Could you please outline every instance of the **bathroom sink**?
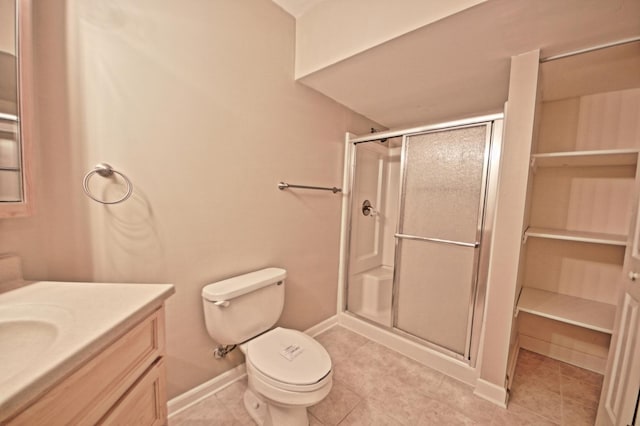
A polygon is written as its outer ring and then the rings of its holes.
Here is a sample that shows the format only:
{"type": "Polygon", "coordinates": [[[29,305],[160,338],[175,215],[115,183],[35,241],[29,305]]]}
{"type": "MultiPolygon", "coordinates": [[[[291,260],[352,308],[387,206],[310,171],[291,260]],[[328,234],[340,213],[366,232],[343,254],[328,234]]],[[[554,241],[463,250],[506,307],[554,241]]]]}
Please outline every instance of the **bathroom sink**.
{"type": "Polygon", "coordinates": [[[0,308],[0,385],[22,372],[40,358],[47,356],[47,351],[51,349],[58,340],[64,327],[68,325],[72,317],[65,309],[49,305],[26,304],[4,307],[0,308]]]}
{"type": "Polygon", "coordinates": [[[0,426],[13,413],[17,413],[98,354],[126,330],[161,307],[163,302],[174,290],[172,285],[164,284],[89,283],[40,281],[0,294],[0,426]]]}
{"type": "Polygon", "coordinates": [[[0,352],[0,376],[3,380],[2,381],[10,379],[13,375],[17,374],[30,365],[37,357],[45,355],[45,351],[54,343],[58,334],[58,329],[54,324],[40,321],[17,320],[19,321],[12,321],[0,322],[0,345],[3,349],[0,352]]]}

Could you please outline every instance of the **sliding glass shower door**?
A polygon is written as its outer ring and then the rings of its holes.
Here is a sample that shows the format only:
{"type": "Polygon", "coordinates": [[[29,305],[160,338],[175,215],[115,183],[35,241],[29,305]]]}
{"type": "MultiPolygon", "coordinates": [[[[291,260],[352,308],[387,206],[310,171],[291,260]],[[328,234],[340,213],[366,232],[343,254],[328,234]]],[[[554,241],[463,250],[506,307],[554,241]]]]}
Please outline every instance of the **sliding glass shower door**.
{"type": "Polygon", "coordinates": [[[388,132],[381,136],[364,136],[353,139],[350,153],[351,169],[348,267],[345,303],[346,310],[359,319],[473,366],[477,359],[488,273],[490,240],[497,183],[497,164],[501,144],[502,118],[482,117],[456,122],[388,132]]]}
{"type": "Polygon", "coordinates": [[[401,204],[396,239],[394,290],[394,327],[469,360],[472,325],[476,292],[482,229],[491,124],[484,124],[406,136],[403,145],[403,173],[401,187],[401,204]]]}

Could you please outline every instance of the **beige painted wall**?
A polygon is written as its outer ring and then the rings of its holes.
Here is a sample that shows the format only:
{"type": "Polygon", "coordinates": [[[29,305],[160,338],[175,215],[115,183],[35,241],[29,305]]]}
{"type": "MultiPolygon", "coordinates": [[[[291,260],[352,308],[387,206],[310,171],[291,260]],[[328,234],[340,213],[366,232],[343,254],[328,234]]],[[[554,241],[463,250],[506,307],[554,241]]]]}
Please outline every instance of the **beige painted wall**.
{"type": "Polygon", "coordinates": [[[439,2],[419,0],[397,0],[392,2],[385,0],[327,0],[318,4],[297,19],[296,34],[296,78],[300,78],[388,41],[485,1],[487,0],[452,0],[439,2]]]}
{"type": "MultiPolygon", "coordinates": [[[[336,305],[341,198],[328,192],[281,191],[275,186],[280,179],[293,183],[334,186],[341,183],[344,132],[363,133],[375,124],[308,88],[294,82],[295,21],[269,0],[229,0],[178,2],[167,0],[115,1],[53,0],[35,3],[38,128],[36,180],[36,217],[0,221],[0,252],[15,252],[22,255],[26,279],[175,283],[177,291],[167,305],[168,380],[170,398],[242,362],[238,350],[224,362],[212,359],[213,344],[205,330],[200,295],[201,287],[213,281],[271,265],[288,269],[285,309],[279,324],[302,330],[335,314],[336,305]],[[83,174],[104,160],[130,177],[136,190],[127,202],[109,207],[93,202],[82,193],[83,174]]],[[[95,177],[91,182],[97,194],[104,179],[95,177]]]]}

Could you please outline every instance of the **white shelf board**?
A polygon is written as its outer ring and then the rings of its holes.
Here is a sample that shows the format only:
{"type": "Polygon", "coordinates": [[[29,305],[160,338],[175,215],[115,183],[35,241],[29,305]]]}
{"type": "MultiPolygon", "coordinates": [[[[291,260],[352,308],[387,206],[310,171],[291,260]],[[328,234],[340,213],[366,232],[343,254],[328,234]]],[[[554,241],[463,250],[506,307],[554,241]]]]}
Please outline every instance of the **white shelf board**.
{"type": "Polygon", "coordinates": [[[591,243],[606,244],[620,246],[626,246],[627,239],[626,235],[611,234],[579,231],[562,230],[558,229],[533,227],[529,227],[525,232],[525,237],[533,237],[571,241],[591,243]]]}
{"type": "Polygon", "coordinates": [[[528,287],[523,287],[517,304],[516,315],[520,312],[524,312],[593,330],[605,333],[611,334],[613,329],[616,309],[615,305],[595,301],[561,294],[528,287]]]}
{"type": "Polygon", "coordinates": [[[617,149],[615,150],[572,151],[566,152],[562,152],[540,153],[532,155],[532,166],[537,167],[589,166],[611,166],[634,165],[638,163],[638,149],[617,149]]]}

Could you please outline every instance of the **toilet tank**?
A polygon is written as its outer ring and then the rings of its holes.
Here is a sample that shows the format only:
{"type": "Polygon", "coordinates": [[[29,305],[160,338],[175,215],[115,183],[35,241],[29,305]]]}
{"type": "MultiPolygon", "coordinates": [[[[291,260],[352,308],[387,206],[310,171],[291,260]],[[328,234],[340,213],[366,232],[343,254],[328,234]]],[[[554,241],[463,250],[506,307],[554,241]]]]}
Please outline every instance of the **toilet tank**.
{"type": "Polygon", "coordinates": [[[284,280],[286,276],[286,270],[279,268],[267,268],[261,270],[237,276],[205,286],[202,291],[206,327],[209,334],[217,343],[224,345],[238,344],[246,341],[273,327],[281,315],[284,303],[284,280]]]}

